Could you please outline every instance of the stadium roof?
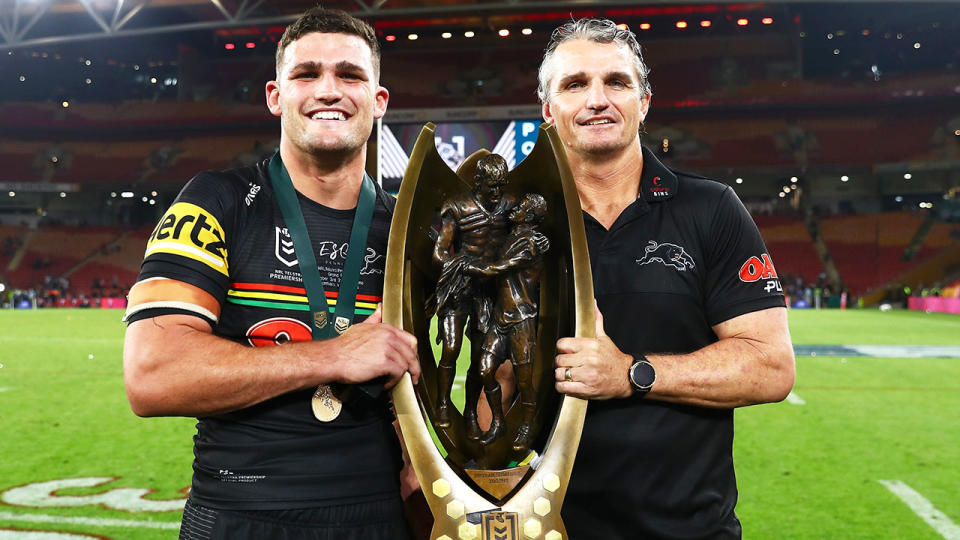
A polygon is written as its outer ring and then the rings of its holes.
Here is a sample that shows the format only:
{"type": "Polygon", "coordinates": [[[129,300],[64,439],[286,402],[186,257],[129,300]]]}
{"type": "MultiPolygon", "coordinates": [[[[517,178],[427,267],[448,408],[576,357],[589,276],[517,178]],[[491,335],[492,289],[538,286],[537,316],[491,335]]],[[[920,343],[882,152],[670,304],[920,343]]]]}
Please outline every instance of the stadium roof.
{"type": "MultiPolygon", "coordinates": [[[[257,0],[6,0],[0,6],[0,51],[36,45],[49,45],[97,39],[268,25],[285,25],[316,3],[312,0],[279,1],[257,0]]],[[[323,3],[326,7],[343,9],[365,19],[377,21],[407,17],[412,25],[448,24],[497,15],[512,15],[522,17],[524,13],[554,12],[558,17],[624,14],[661,14],[683,9],[694,11],[731,5],[713,2],[618,0],[590,3],[579,0],[430,1],[426,0],[333,0],[323,3]]],[[[740,3],[747,9],[759,7],[766,3],[740,3]]],[[[776,0],[765,4],[789,3],[776,0]]]]}

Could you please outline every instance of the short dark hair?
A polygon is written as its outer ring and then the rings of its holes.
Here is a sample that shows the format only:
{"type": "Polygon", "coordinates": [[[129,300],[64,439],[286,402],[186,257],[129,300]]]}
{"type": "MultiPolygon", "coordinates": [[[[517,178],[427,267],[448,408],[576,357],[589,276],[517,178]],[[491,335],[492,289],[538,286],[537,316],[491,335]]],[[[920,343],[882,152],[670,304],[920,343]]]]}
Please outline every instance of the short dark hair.
{"type": "Polygon", "coordinates": [[[314,7],[301,15],[298,19],[288,26],[277,45],[276,60],[276,68],[279,73],[285,51],[288,46],[305,35],[312,33],[340,33],[357,36],[363,40],[370,48],[375,78],[379,79],[381,51],[375,30],[367,23],[341,10],[314,7]]]}
{"type": "Polygon", "coordinates": [[[508,170],[508,166],[506,160],[498,154],[489,154],[477,160],[477,165],[475,178],[478,180],[487,176],[499,178],[504,182],[508,170]]]}

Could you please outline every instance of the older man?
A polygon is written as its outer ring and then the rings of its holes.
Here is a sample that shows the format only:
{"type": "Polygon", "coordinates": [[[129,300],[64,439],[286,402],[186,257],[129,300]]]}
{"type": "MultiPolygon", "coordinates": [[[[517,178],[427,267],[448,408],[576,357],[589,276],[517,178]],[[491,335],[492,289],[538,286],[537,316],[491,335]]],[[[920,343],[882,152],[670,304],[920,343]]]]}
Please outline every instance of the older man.
{"type": "Polygon", "coordinates": [[[414,336],[380,322],[378,303],[382,290],[384,257],[394,202],[364,174],[366,143],[375,120],[385,113],[389,92],[379,85],[379,46],[372,27],[342,12],[313,8],[288,27],[277,47],[276,79],[266,83],[267,108],[282,121],[279,153],[255,166],[198,175],[184,188],[149,239],[139,281],[130,293],[123,371],[131,407],[140,416],[178,415],[198,417],[193,480],[179,537],[187,539],[287,538],[390,539],[406,537],[399,487],[400,451],[383,387],[393,386],[406,372],[419,376],[414,336]]]}
{"type": "Polygon", "coordinates": [[[583,208],[598,307],[596,339],[562,338],[558,343],[555,384],[559,392],[592,400],[563,510],[564,520],[572,539],[740,538],[742,529],[734,511],[737,493],[732,456],[734,407],[783,400],[794,381],[794,360],[779,279],[755,225],[731,188],[723,184],[665,167],[640,141],[639,131],[652,103],[648,72],[634,35],[607,20],[574,20],[555,31],[539,70],[539,92],[544,120],[556,126],[571,166],[583,208]]]}

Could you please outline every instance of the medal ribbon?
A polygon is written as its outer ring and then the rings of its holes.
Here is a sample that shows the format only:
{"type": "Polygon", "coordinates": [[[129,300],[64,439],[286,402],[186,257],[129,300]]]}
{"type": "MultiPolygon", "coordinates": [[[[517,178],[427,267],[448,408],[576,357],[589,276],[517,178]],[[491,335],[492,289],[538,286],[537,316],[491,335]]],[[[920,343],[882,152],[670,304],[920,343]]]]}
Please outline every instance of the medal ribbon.
{"type": "Polygon", "coordinates": [[[376,191],[372,180],[366,173],[363,180],[350,235],[347,253],[334,312],[336,319],[345,319],[346,323],[339,332],[327,304],[325,291],[299,202],[291,179],[277,151],[269,163],[269,175],[283,218],[293,242],[310,309],[312,335],[314,340],[330,339],[345,331],[353,321],[358,285],[366,248],[367,238],[375,205],[376,191]]]}

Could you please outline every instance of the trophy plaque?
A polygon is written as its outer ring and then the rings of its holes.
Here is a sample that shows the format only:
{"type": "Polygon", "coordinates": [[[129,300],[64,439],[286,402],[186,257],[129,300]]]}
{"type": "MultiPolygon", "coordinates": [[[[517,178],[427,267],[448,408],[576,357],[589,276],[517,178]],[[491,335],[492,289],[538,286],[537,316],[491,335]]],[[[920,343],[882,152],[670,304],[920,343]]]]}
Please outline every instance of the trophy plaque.
{"type": "Polygon", "coordinates": [[[421,131],[402,182],[391,227],[386,262],[382,320],[417,336],[422,377],[415,387],[408,375],[393,389],[393,401],[409,455],[434,519],[430,540],[461,540],[567,539],[560,512],[581,433],[587,402],[558,394],[553,383],[556,339],[566,336],[594,337],[593,287],[582,215],[576,188],[558,136],[553,126],[542,124],[532,153],[510,173],[503,158],[484,149],[468,157],[455,174],[436,152],[433,124],[427,123],[421,131]],[[461,350],[470,359],[464,382],[466,400],[461,410],[450,400],[461,350]]]}

